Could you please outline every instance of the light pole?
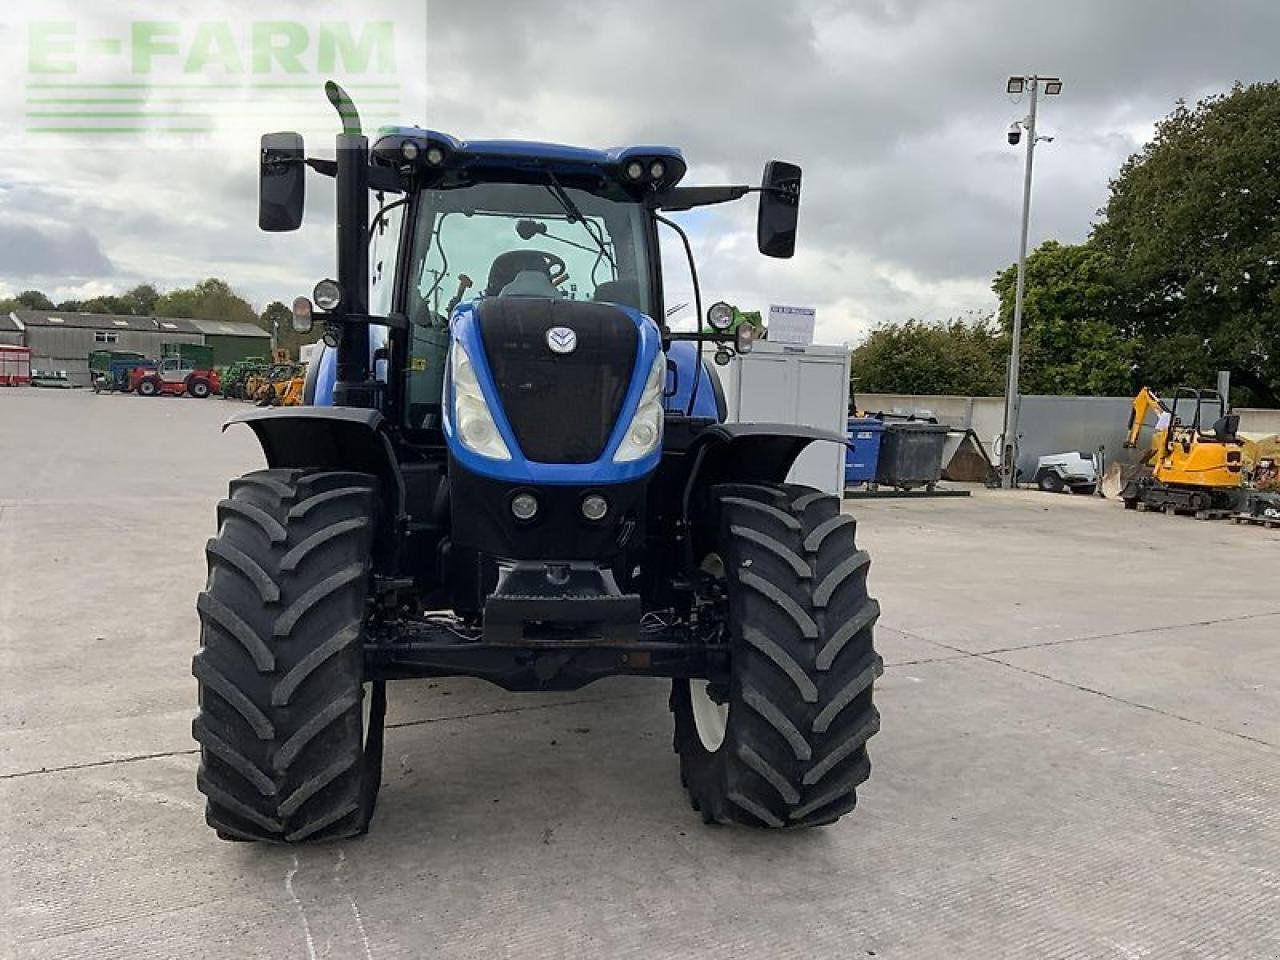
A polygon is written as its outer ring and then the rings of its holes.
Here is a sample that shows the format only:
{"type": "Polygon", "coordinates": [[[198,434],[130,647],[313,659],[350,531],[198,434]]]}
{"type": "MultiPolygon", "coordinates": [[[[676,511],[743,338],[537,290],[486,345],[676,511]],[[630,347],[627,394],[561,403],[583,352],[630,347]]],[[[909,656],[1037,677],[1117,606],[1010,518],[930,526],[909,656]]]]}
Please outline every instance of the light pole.
{"type": "Polygon", "coordinates": [[[1033,76],[1011,76],[1007,83],[1007,93],[1020,94],[1030,89],[1030,107],[1028,116],[1023,121],[1016,121],[1009,127],[1008,138],[1010,145],[1017,145],[1026,130],[1026,151],[1019,251],[1011,348],[1007,374],[1004,426],[1001,442],[1001,479],[1003,487],[1013,489],[1016,485],[1017,435],[1020,409],[1019,374],[1022,323],[1025,287],[1025,274],[1034,152],[1038,139],[1052,140],[1052,137],[1038,137],[1036,131],[1038,98],[1042,85],[1045,96],[1055,96],[1061,93],[1061,79],[1033,76]]]}

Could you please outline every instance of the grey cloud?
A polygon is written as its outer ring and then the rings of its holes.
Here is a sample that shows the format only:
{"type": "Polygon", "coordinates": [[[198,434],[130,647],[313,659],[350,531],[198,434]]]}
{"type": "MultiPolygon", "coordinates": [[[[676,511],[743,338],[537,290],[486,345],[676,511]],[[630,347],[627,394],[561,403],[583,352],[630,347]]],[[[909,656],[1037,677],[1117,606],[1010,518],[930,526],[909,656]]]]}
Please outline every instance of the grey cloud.
{"type": "MultiPolygon", "coordinates": [[[[1062,75],[1065,94],[1045,104],[1043,128],[1058,138],[1038,154],[1032,238],[1084,238],[1113,176],[1142,133],[1178,100],[1276,76],[1273,39],[1280,34],[1280,5],[1270,0],[1092,0],[1053,4],[1008,0],[592,0],[570,5],[554,0],[429,0],[426,63],[404,64],[405,118],[467,137],[527,137],[602,146],[625,142],[671,142],[684,148],[693,180],[754,181],[771,155],[796,160],[806,168],[799,255],[789,263],[764,262],[748,248],[706,255],[701,272],[721,295],[821,303],[820,327],[851,335],[871,323],[916,313],[940,316],[990,304],[987,284],[1015,255],[1022,155],[1004,143],[1005,128],[1027,108],[1003,94],[1007,73],[1035,69],[1062,75]]],[[[173,284],[221,273],[259,302],[304,287],[332,269],[332,189],[312,176],[305,229],[287,238],[261,235],[255,224],[256,169],[252,143],[241,152],[133,151],[94,165],[48,153],[15,158],[29,184],[48,183],[51,200],[20,201],[33,215],[54,210],[63,223],[99,239],[99,254],[125,274],[173,284]]],[[[749,233],[752,210],[745,204],[718,213],[696,229],[700,249],[713,251],[715,232],[749,233]]],[[[332,145],[315,140],[310,150],[321,155],[332,145]]]]}
{"type": "Polygon", "coordinates": [[[1099,127],[1135,114],[1154,120],[1172,108],[1175,99],[1227,87],[1235,79],[1267,78],[1274,69],[1270,41],[1280,23],[1280,8],[1263,2],[1220,4],[1164,0],[1049,5],[970,0],[926,3],[646,3],[649,29],[637,29],[621,4],[585,4],[559,29],[538,3],[502,9],[519,24],[501,40],[480,25],[499,17],[495,3],[434,4],[429,24],[432,65],[445,74],[470,71],[470,103],[430,102],[438,123],[457,123],[473,134],[488,116],[598,143],[622,139],[677,142],[693,163],[726,168],[735,179],[754,179],[766,154],[786,155],[806,165],[805,239],[899,263],[931,279],[991,275],[1011,260],[1020,192],[1020,154],[1003,146],[1005,127],[1027,109],[1002,93],[1007,73],[1038,67],[1066,78],[1066,95],[1045,104],[1044,127],[1057,135],[1062,164],[1044,158],[1037,183],[1036,233],[1080,240],[1105,196],[1106,181],[1136,144],[1118,130],[1099,127]],[[563,111],[520,114],[536,98],[563,111]],[[1079,151],[1067,131],[1088,131],[1079,151]]]}
{"type": "Polygon", "coordinates": [[[6,217],[0,220],[0,277],[15,286],[22,286],[24,281],[46,278],[92,278],[111,276],[116,270],[104,254],[97,238],[84,228],[24,222],[6,217]]]}

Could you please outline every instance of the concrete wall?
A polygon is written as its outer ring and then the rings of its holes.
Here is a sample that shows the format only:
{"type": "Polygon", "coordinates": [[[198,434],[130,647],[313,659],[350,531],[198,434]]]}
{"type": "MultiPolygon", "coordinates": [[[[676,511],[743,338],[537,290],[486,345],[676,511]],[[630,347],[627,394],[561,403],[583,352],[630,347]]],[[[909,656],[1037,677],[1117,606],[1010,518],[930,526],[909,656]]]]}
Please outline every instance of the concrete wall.
{"type": "Polygon", "coordinates": [[[855,397],[858,409],[872,414],[880,412],[904,415],[931,416],[955,429],[973,429],[990,452],[994,445],[1003,428],[1004,402],[1001,397],[971,397],[940,395],[913,395],[857,393],[855,397]]]}
{"type": "Polygon", "coordinates": [[[1266,435],[1280,434],[1280,410],[1272,409],[1244,408],[1238,408],[1232,412],[1240,415],[1240,425],[1239,430],[1244,433],[1266,435]]]}

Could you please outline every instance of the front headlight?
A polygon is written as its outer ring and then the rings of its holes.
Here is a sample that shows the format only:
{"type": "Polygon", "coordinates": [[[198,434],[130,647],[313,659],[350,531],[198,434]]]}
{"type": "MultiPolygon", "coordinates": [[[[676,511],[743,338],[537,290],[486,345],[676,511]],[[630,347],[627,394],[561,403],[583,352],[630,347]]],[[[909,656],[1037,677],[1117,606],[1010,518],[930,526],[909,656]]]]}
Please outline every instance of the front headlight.
{"type": "Polygon", "coordinates": [[[472,362],[461,342],[454,340],[451,350],[451,378],[454,396],[454,425],[456,434],[463,446],[480,456],[501,460],[512,460],[511,454],[501,435],[478,382],[472,362]]]}
{"type": "Polygon", "coordinates": [[[653,453],[661,444],[664,420],[662,402],[666,370],[666,355],[659,349],[646,381],[639,404],[620,445],[613,458],[615,463],[629,462],[641,459],[653,453]]]}

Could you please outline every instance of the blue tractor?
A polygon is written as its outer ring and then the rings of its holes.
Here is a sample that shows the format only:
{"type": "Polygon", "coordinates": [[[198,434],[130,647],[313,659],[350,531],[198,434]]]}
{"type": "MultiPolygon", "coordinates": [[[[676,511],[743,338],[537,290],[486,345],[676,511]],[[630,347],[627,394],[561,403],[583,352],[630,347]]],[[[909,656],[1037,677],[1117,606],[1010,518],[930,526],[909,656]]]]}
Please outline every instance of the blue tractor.
{"type": "Polygon", "coordinates": [[[768,257],[793,255],[801,169],[777,160],[766,165],[762,186],[684,186],[682,153],[661,145],[599,150],[517,141],[463,141],[420,127],[382,129],[370,146],[350,97],[332,82],[325,88],[343,123],[334,160],[307,158],[298,134],[267,134],[261,148],[260,228],[294,230],[301,224],[306,168],[337,182],[337,275],[294,303],[294,326],[323,333],[325,350],[310,366],[304,407],[253,410],[232,418],[254,430],[269,466],[232,481],[207,550],[208,582],[197,603],[203,632],[192,670],[199,682],[199,788],[207,796],[207,821],[223,839],[298,843],[353,836],[367,831],[379,787],[388,679],[478,676],[513,691],[574,689],[606,675],[668,677],[681,780],[705,822],[777,828],[829,824],[850,810],[869,771],[866,743],[880,726],[871,687],[883,668],[871,641],[879,606],[867,594],[868,554],[855,548],[855,524],[832,495],[785,482],[792,463],[809,443],[844,441],[843,436],[789,425],[728,422],[715,365],[751,348],[752,326],[732,327],[732,309],[717,303],[696,332],[673,332],[665,322],[658,227],[679,240],[698,290],[689,240],[664,214],[759,194],[758,247],[768,257]]]}

